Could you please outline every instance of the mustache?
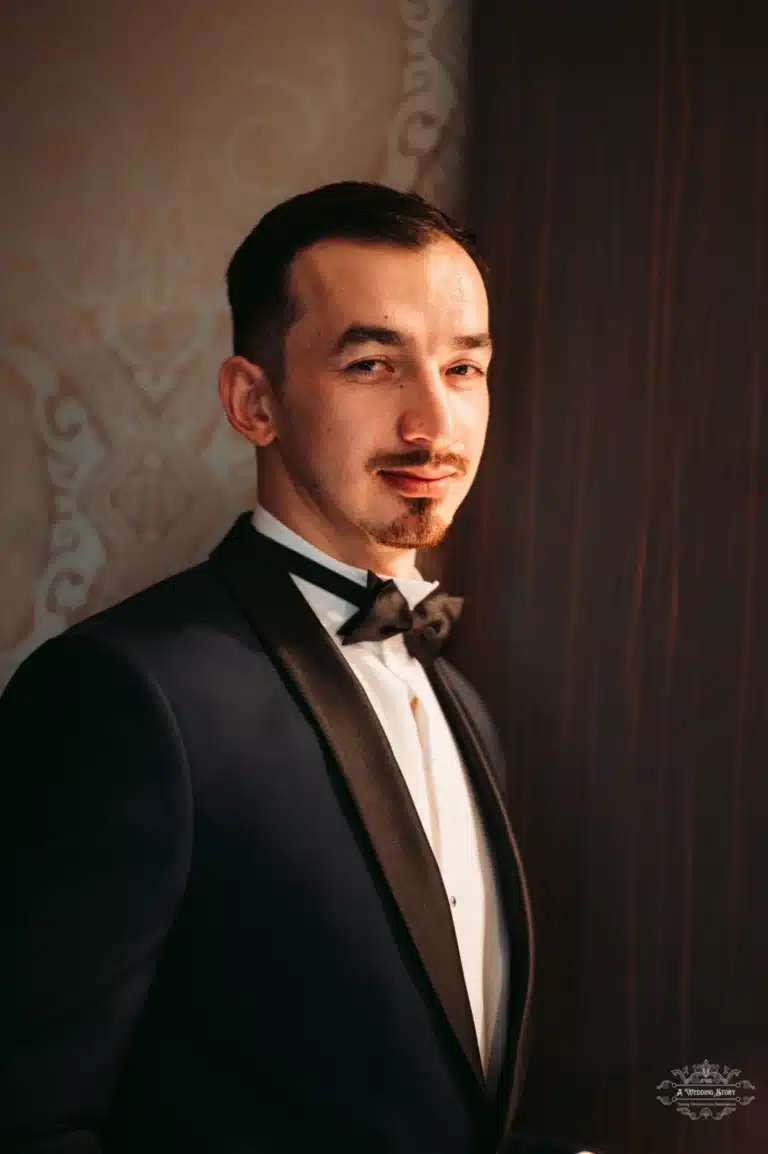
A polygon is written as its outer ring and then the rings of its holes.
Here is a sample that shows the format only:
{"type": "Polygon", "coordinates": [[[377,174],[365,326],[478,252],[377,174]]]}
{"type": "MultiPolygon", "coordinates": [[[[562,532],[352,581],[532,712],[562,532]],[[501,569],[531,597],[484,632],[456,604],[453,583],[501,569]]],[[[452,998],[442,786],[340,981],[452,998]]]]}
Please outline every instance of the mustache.
{"type": "Polygon", "coordinates": [[[397,458],[382,458],[376,461],[373,467],[380,470],[417,468],[438,470],[443,469],[452,469],[462,476],[466,471],[466,462],[455,454],[447,454],[438,458],[434,457],[427,451],[420,451],[401,456],[397,458]]]}

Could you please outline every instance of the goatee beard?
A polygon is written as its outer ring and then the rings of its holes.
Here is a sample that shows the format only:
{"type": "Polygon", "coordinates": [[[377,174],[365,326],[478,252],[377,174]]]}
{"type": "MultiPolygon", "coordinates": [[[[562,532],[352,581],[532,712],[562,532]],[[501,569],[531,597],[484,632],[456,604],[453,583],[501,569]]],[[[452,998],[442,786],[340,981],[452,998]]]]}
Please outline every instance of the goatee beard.
{"type": "Polygon", "coordinates": [[[407,498],[410,510],[383,527],[368,528],[370,535],[379,544],[393,548],[425,550],[434,548],[441,544],[450,526],[434,512],[434,502],[430,497],[407,498]]]}

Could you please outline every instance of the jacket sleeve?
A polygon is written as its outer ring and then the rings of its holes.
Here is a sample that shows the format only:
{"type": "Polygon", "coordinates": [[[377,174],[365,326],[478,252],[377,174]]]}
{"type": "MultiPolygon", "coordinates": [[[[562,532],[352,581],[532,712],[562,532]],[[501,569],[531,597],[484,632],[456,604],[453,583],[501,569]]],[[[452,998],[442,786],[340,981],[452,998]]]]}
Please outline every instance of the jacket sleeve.
{"type": "Polygon", "coordinates": [[[84,633],[71,633],[46,642],[20,665],[0,699],[0,916],[4,943],[0,956],[0,1149],[6,1154],[99,1154],[99,1125],[106,1115],[120,1065],[148,992],[161,949],[185,887],[191,845],[191,802],[185,755],[174,717],[158,685],[115,647],[84,633]]]}

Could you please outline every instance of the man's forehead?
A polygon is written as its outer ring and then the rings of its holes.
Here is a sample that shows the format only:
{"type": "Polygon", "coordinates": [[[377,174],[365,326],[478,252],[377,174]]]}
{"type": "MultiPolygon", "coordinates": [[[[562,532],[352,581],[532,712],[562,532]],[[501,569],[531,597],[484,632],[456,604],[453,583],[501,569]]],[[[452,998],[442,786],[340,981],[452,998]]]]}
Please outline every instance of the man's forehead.
{"type": "Polygon", "coordinates": [[[458,301],[470,299],[474,295],[485,296],[481,274],[468,252],[450,237],[442,237],[416,249],[380,242],[360,242],[341,237],[320,241],[298,254],[292,268],[294,286],[304,295],[330,300],[344,299],[351,292],[369,292],[372,296],[390,288],[437,291],[458,301]]]}
{"type": "Polygon", "coordinates": [[[468,253],[447,237],[449,244],[438,249],[440,242],[435,242],[426,249],[410,250],[388,245],[366,245],[344,241],[324,241],[301,253],[294,263],[292,283],[303,314],[314,314],[316,320],[339,332],[351,322],[365,315],[372,323],[393,324],[399,311],[402,324],[407,324],[409,315],[416,319],[423,310],[436,310],[442,318],[459,326],[468,325],[471,329],[487,328],[488,317],[486,293],[480,273],[468,253]]]}

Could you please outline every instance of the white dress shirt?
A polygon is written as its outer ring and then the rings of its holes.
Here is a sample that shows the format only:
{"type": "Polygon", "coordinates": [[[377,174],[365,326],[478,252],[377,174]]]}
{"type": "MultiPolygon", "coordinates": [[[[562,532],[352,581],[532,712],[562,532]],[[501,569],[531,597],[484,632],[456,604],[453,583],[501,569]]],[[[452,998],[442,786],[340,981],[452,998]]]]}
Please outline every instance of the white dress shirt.
{"type": "MultiPolygon", "coordinates": [[[[508,958],[507,939],[494,869],[485,833],[466,770],[455,741],[422,664],[407,652],[402,633],[381,641],[359,642],[344,646],[336,631],[357,611],[357,606],[292,574],[294,582],[340,650],[363,687],[383,727],[435,857],[448,896],[484,1071],[491,1086],[496,1086],[506,1030],[508,991],[508,958]]],[[[340,562],[306,541],[259,505],[253,514],[253,526],[262,533],[364,586],[368,571],[340,562]]],[[[413,609],[439,582],[396,578],[396,584],[413,609]]]]}

